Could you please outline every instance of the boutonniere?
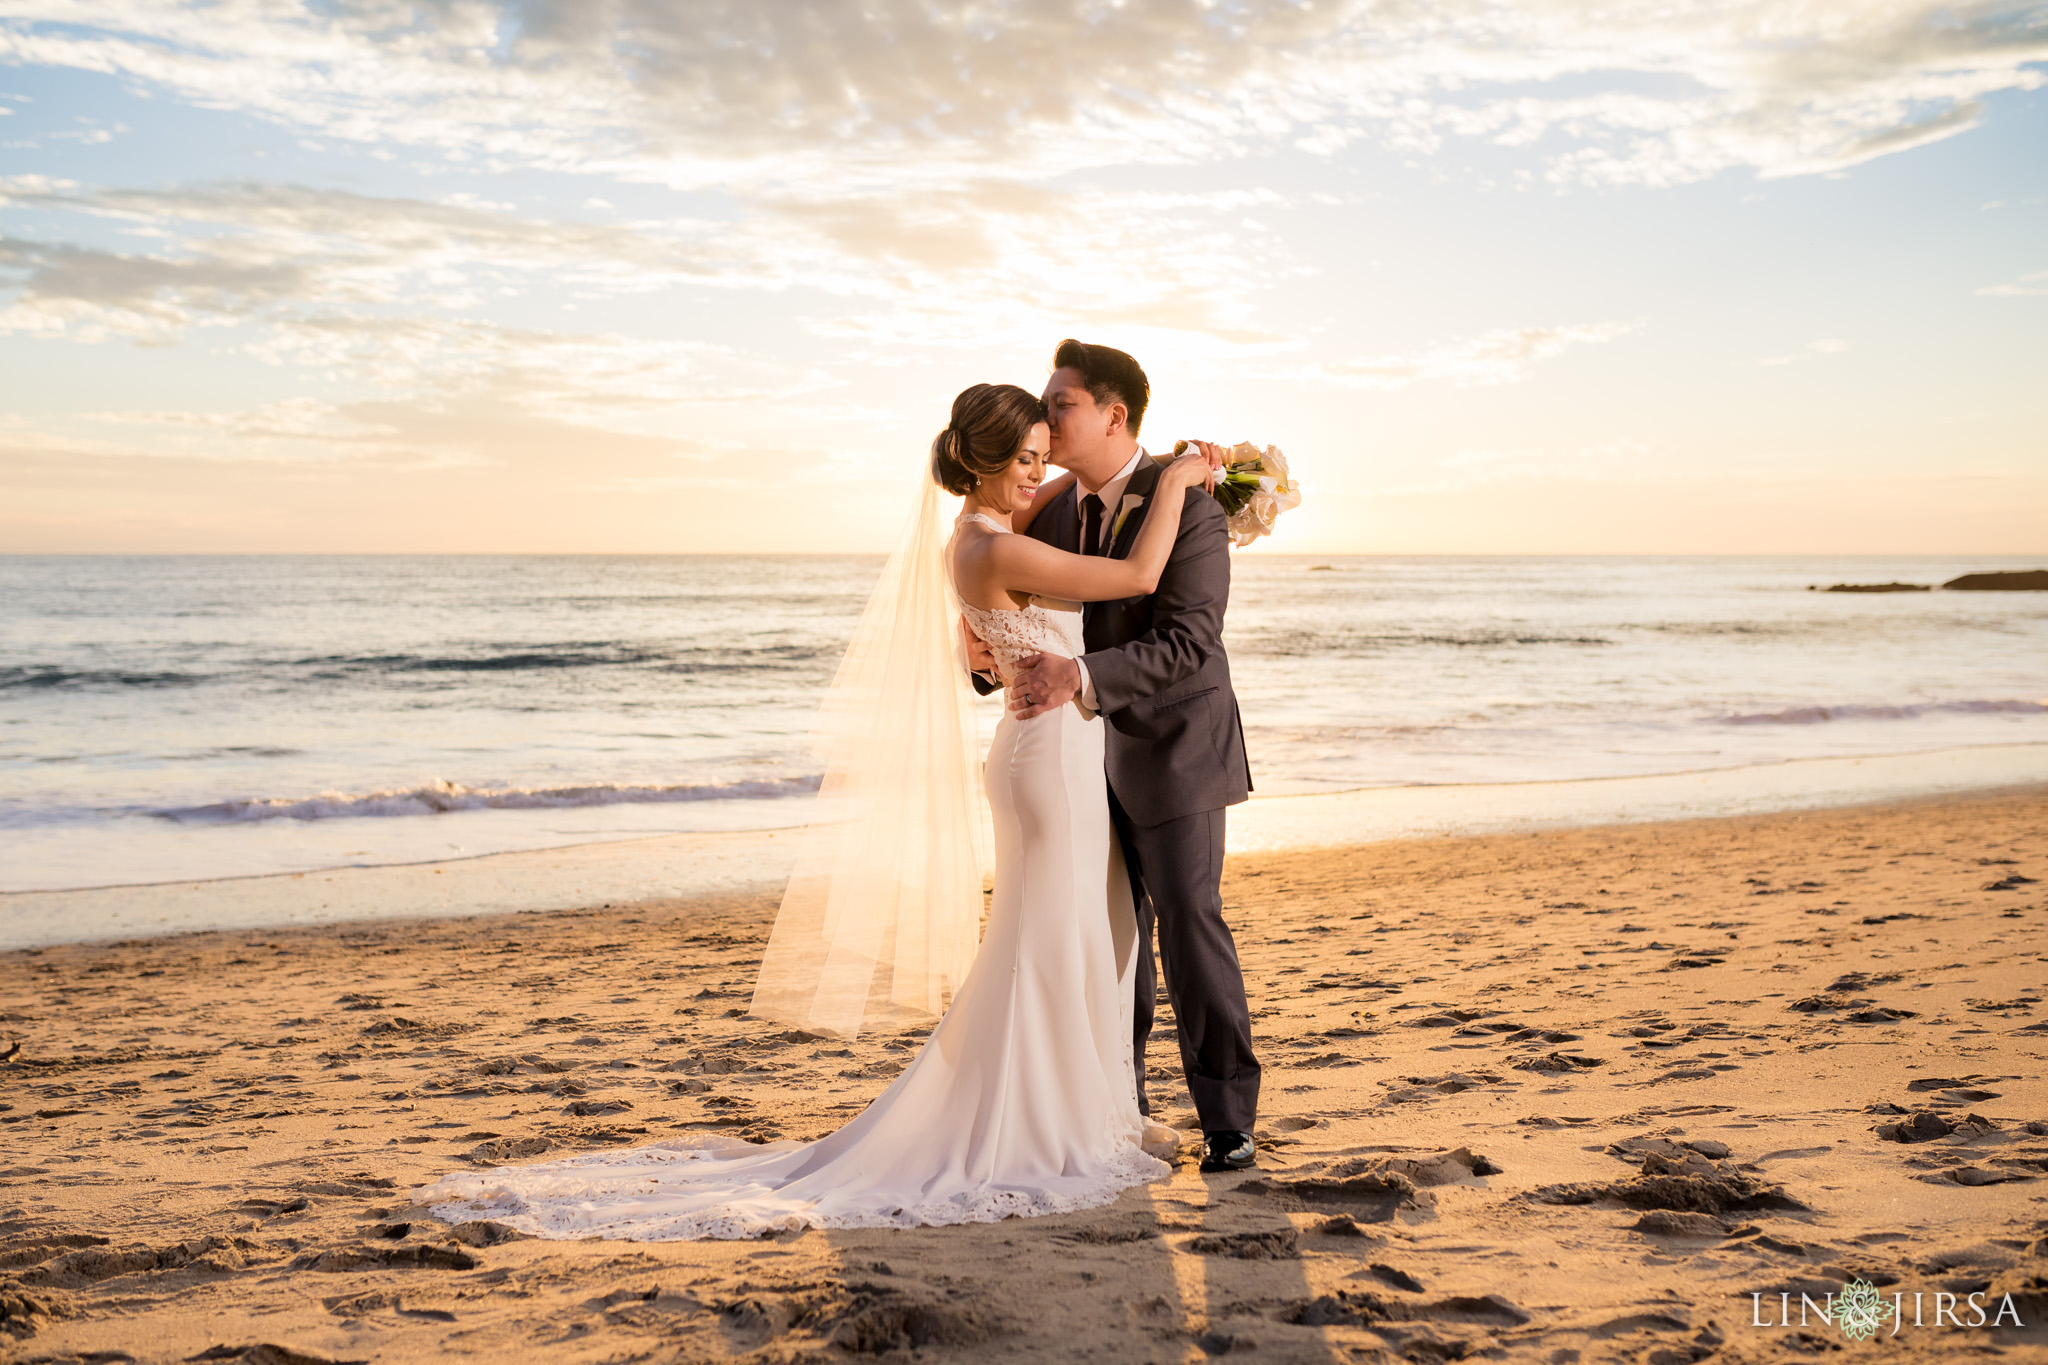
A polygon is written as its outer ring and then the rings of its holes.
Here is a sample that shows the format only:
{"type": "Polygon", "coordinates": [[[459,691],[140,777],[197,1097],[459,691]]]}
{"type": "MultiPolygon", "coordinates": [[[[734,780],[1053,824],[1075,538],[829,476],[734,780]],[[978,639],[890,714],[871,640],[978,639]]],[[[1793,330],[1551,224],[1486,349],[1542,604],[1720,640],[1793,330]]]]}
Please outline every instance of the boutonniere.
{"type": "Polygon", "coordinates": [[[1142,505],[1145,500],[1143,495],[1127,493],[1120,501],[1118,514],[1112,526],[1110,539],[1112,543],[1120,533],[1132,512],[1142,505]]]}

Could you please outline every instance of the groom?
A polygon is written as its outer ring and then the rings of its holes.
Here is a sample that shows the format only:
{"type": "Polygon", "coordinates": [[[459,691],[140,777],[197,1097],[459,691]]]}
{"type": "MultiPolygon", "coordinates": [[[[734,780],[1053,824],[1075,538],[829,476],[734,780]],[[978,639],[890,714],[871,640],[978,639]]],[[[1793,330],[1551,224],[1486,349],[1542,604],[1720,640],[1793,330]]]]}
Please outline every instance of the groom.
{"type": "MultiPolygon", "coordinates": [[[[1155,920],[1185,1074],[1207,1141],[1203,1172],[1246,1169],[1255,1161],[1254,1128],[1261,1069],[1254,1055],[1243,977],[1220,897],[1226,807],[1246,800],[1251,780],[1221,632],[1230,585],[1229,538],[1220,506],[1199,487],[1188,490],[1176,542],[1154,593],[1086,605],[1082,659],[1043,654],[1025,659],[1012,685],[1010,706],[1020,720],[1035,717],[1076,699],[1103,718],[1110,811],[1130,874],[1141,948],[1136,974],[1134,1046],[1140,1110],[1147,1115],[1145,1052],[1154,1019],[1156,991],[1152,942],[1155,920]]],[[[1069,339],[1059,344],[1044,398],[1049,414],[1052,462],[1074,472],[1077,481],[1038,512],[1027,534],[1071,553],[1126,557],[1144,519],[1162,468],[1137,444],[1150,386],[1136,359],[1122,351],[1069,339]]],[[[976,677],[979,691],[993,691],[993,681],[976,677]]],[[[994,669],[984,651],[973,666],[994,669]]]]}

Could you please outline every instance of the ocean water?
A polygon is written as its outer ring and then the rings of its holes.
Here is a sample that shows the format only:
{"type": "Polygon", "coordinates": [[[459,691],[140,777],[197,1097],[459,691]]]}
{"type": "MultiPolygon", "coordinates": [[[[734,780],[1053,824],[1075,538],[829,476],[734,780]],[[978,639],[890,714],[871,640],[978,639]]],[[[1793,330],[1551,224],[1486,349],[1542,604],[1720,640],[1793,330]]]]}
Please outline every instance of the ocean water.
{"type": "MultiPolygon", "coordinates": [[[[660,833],[771,828],[803,821],[818,769],[806,741],[812,712],[881,563],[866,557],[39,557],[0,557],[0,891],[102,886],[445,859],[660,833]]],[[[1254,552],[1238,557],[1227,634],[1260,795],[1386,786],[1557,781],[2048,740],[2048,595],[2030,593],[1825,594],[1806,590],[1840,581],[1939,582],[1967,571],[2034,566],[1965,558],[1295,558],[1254,552]]]]}

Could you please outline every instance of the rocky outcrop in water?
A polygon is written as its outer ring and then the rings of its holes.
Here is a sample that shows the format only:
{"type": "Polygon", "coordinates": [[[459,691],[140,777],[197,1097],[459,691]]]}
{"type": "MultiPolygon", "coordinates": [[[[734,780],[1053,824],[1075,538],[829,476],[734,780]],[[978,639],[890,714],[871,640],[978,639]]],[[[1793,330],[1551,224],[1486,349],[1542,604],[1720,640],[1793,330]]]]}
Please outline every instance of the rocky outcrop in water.
{"type": "Polygon", "coordinates": [[[1951,580],[1942,585],[1944,589],[1964,591],[2048,591],[2048,570],[2037,569],[2030,571],[2013,571],[1967,574],[1951,580]]]}

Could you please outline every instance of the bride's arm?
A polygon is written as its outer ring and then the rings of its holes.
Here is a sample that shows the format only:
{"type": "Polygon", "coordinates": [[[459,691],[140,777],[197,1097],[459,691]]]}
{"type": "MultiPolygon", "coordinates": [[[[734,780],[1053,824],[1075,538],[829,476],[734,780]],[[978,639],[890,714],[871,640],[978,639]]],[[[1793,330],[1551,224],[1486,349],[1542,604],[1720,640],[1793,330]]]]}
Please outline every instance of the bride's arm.
{"type": "Polygon", "coordinates": [[[1207,480],[1211,466],[1200,452],[1189,452],[1163,470],[1152,499],[1152,506],[1126,559],[1071,554],[1021,535],[991,537],[987,546],[994,577],[1004,590],[1071,601],[1103,601],[1152,593],[1172,551],[1185,501],[1183,491],[1207,480]]]}
{"type": "Polygon", "coordinates": [[[1051,481],[1038,487],[1034,496],[1027,505],[1011,511],[1011,528],[1017,535],[1024,535],[1040,511],[1077,479],[1073,471],[1065,471],[1051,481]]]}

